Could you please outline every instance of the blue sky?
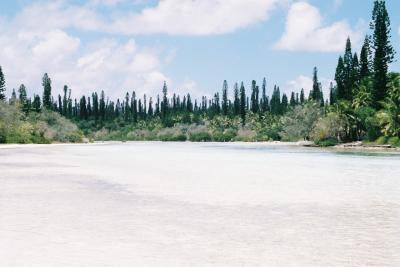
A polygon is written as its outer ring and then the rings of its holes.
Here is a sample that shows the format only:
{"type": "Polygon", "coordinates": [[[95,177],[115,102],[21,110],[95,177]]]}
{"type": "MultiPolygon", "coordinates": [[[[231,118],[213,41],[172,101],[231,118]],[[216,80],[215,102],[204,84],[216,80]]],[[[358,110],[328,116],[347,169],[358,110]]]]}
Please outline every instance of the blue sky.
{"type": "MultiPolygon", "coordinates": [[[[53,90],[58,94],[64,84],[68,84],[76,95],[104,89],[111,97],[122,97],[126,91],[154,95],[160,91],[164,80],[168,82],[171,91],[181,93],[190,92],[196,96],[213,93],[221,88],[223,79],[227,79],[231,88],[233,83],[243,81],[249,85],[254,78],[261,83],[263,76],[267,78],[270,91],[275,83],[285,91],[310,89],[312,69],[317,65],[321,80],[326,90],[333,77],[338,55],[343,52],[346,36],[351,36],[355,51],[359,50],[363,37],[368,31],[373,1],[359,0],[213,0],[76,0],[36,1],[19,0],[0,2],[0,61],[5,73],[9,90],[24,82],[30,92],[41,92],[40,80],[44,72],[48,72],[53,81],[53,90]]],[[[392,41],[396,50],[400,52],[400,0],[386,0],[392,23],[392,41]]],[[[400,62],[394,62],[391,70],[400,71],[400,62]]]]}

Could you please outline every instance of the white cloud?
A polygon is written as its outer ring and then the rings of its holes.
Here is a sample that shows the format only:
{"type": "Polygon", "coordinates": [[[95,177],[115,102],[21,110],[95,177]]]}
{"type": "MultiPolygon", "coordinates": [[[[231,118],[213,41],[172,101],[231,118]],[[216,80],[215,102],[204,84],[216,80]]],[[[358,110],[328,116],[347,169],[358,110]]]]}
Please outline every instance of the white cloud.
{"type": "MultiPolygon", "coordinates": [[[[32,29],[66,28],[73,27],[80,30],[129,35],[136,34],[151,34],[158,33],[176,35],[205,35],[229,33],[250,26],[267,19],[270,12],[279,5],[286,4],[292,0],[249,0],[245,1],[237,0],[160,0],[156,6],[145,8],[139,12],[129,11],[113,13],[113,8],[109,9],[109,14],[103,14],[96,11],[96,6],[103,5],[111,7],[127,0],[89,0],[86,5],[77,6],[69,5],[67,1],[57,0],[52,2],[33,4],[26,8],[18,15],[19,27],[23,27],[27,30],[32,29]]],[[[131,1],[136,4],[144,0],[131,1]]]]}
{"type": "Polygon", "coordinates": [[[161,0],[157,6],[144,9],[139,13],[135,13],[116,19],[109,29],[118,32],[125,34],[135,34],[140,33],[144,34],[157,33],[188,35],[204,35],[229,33],[267,19],[269,13],[278,3],[282,4],[282,1],[274,0],[248,0],[244,1],[240,0],[161,0]]]}
{"type": "Polygon", "coordinates": [[[117,4],[125,3],[137,5],[141,5],[144,4],[150,0],[87,0],[89,6],[100,6],[113,7],[119,5],[117,4]]]}
{"type": "MultiPolygon", "coordinates": [[[[100,5],[114,6],[128,0],[91,0],[85,5],[77,6],[69,5],[67,1],[57,0],[52,2],[32,4],[20,13],[17,20],[21,22],[19,26],[27,29],[41,29],[74,27],[80,30],[103,32],[128,35],[137,34],[151,34],[158,33],[176,35],[206,35],[230,33],[266,20],[270,12],[279,5],[284,5],[292,0],[249,0],[245,1],[237,0],[160,0],[156,6],[144,8],[140,11],[129,11],[114,13],[112,8],[108,10],[108,15],[97,11],[96,7],[100,5]]],[[[137,0],[132,3],[137,3],[144,0],[137,0]]]]}
{"type": "Polygon", "coordinates": [[[127,0],[89,0],[89,4],[92,5],[99,5],[110,6],[114,6],[127,0]]]}
{"type": "MultiPolygon", "coordinates": [[[[282,88],[281,92],[285,93],[289,96],[290,92],[300,93],[301,89],[304,89],[305,95],[307,97],[308,97],[313,85],[313,81],[311,77],[303,75],[299,75],[298,77],[293,80],[288,81],[282,88]]],[[[330,96],[329,95],[330,83],[335,81],[323,77],[322,76],[319,80],[321,84],[325,100],[326,99],[330,96]]]]}
{"type": "Polygon", "coordinates": [[[321,14],[317,8],[305,2],[298,2],[291,5],[286,21],[286,28],[284,34],[275,45],[276,49],[295,51],[310,51],[333,52],[343,50],[346,38],[349,36],[356,45],[361,39],[362,34],[360,30],[354,30],[349,26],[347,22],[343,21],[336,22],[328,26],[323,26],[321,14]]]}
{"type": "Polygon", "coordinates": [[[35,3],[26,7],[19,13],[17,15],[13,23],[15,28],[19,30],[32,31],[44,31],[54,29],[63,29],[73,27],[80,30],[89,31],[104,31],[106,27],[107,23],[105,18],[97,13],[96,10],[87,6],[72,6],[61,0],[55,0],[57,1],[35,3]]]}
{"type": "Polygon", "coordinates": [[[95,90],[104,90],[112,97],[122,97],[125,92],[134,90],[139,94],[145,93],[154,95],[160,91],[164,80],[172,82],[162,71],[163,54],[155,50],[137,45],[133,39],[123,42],[112,39],[97,40],[87,43],[82,42],[79,38],[71,35],[61,29],[53,29],[48,31],[26,32],[12,28],[8,31],[0,33],[0,52],[1,64],[6,75],[8,91],[12,88],[17,88],[22,82],[28,87],[29,93],[42,93],[41,78],[45,72],[49,73],[53,83],[53,90],[54,94],[60,93],[63,85],[67,84],[73,91],[73,95],[87,94],[95,90]]]}
{"type": "Polygon", "coordinates": [[[41,60],[47,62],[51,62],[60,64],[64,60],[65,56],[76,51],[79,47],[80,43],[80,39],[68,35],[64,32],[60,30],[55,30],[45,33],[47,34],[41,33],[36,35],[31,33],[26,34],[21,34],[20,37],[24,36],[28,38],[22,38],[23,40],[33,44],[32,51],[32,57],[38,61],[41,60]],[[38,39],[35,41],[36,37],[38,39]]]}

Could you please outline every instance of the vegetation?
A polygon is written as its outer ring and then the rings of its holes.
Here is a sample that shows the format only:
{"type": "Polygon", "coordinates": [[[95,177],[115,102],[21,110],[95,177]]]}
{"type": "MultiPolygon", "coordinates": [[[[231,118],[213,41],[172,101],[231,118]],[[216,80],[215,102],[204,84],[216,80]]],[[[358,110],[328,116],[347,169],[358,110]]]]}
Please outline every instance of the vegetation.
{"type": "Polygon", "coordinates": [[[19,143],[23,144],[32,143],[72,142],[81,142],[83,135],[77,126],[65,118],[55,112],[46,110],[38,113],[34,112],[27,114],[23,113],[19,102],[11,105],[0,101],[0,143],[19,143]]]}
{"type": "Polygon", "coordinates": [[[317,67],[313,71],[313,84],[308,98],[300,87],[299,92],[281,93],[279,86],[274,86],[271,96],[267,95],[267,83],[264,77],[260,87],[254,79],[248,92],[243,82],[234,84],[232,99],[229,94],[228,82],[224,80],[221,93],[217,92],[211,98],[204,96],[198,101],[189,95],[169,95],[168,85],[164,83],[161,94],[155,98],[146,96],[138,97],[135,92],[127,92],[123,98],[113,101],[106,97],[104,91],[92,93],[88,96],[82,96],[78,99],[71,99],[71,91],[66,84],[63,89],[63,94],[54,99],[52,95],[52,84],[49,75],[45,74],[42,81],[43,89],[42,98],[38,94],[28,99],[25,85],[21,85],[17,91],[13,90],[8,103],[5,102],[5,80],[3,72],[0,67],[0,142],[26,143],[37,142],[79,142],[83,135],[93,140],[132,140],[193,141],[198,142],[215,141],[219,142],[285,140],[289,141],[310,140],[322,146],[333,145],[337,143],[362,140],[368,142],[388,143],[392,145],[399,145],[400,131],[400,73],[389,73],[389,64],[394,61],[395,52],[390,42],[390,19],[383,0],[375,0],[371,25],[371,36],[366,36],[360,53],[354,52],[350,38],[346,41],[344,54],[339,57],[334,78],[336,83],[330,86],[329,99],[325,100],[322,87],[319,81],[317,67]]]}

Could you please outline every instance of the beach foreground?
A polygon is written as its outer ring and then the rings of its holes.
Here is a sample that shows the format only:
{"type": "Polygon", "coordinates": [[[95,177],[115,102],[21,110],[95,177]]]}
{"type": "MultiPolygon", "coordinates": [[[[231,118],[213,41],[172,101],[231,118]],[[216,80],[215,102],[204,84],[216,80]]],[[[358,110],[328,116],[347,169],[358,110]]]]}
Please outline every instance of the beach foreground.
{"type": "Polygon", "coordinates": [[[0,257],[2,266],[169,266],[400,266],[400,179],[400,156],[395,154],[368,152],[342,152],[294,146],[259,144],[234,144],[156,143],[120,143],[80,145],[22,146],[0,149],[0,257]]]}

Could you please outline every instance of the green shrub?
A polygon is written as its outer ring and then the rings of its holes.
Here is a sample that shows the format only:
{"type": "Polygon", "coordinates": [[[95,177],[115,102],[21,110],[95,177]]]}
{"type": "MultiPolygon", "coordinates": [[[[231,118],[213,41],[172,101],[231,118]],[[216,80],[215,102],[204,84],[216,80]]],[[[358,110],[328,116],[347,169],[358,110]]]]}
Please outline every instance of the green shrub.
{"type": "Polygon", "coordinates": [[[30,123],[26,122],[22,122],[19,126],[11,130],[7,138],[7,142],[10,143],[14,143],[25,144],[32,143],[32,139],[33,127],[30,123]]]}
{"type": "Polygon", "coordinates": [[[381,145],[387,144],[389,138],[386,136],[382,136],[378,138],[375,142],[376,144],[381,145]]]}
{"type": "Polygon", "coordinates": [[[189,140],[193,142],[208,142],[212,141],[212,137],[210,133],[206,132],[200,132],[196,133],[190,133],[189,136],[189,140]]]}
{"type": "Polygon", "coordinates": [[[253,142],[257,141],[257,135],[256,131],[250,129],[242,128],[238,130],[237,135],[234,140],[236,141],[247,142],[253,142]]]}
{"type": "Polygon", "coordinates": [[[44,110],[38,114],[31,114],[28,119],[34,123],[34,130],[38,136],[43,136],[46,141],[50,142],[70,142],[74,143],[82,141],[83,135],[76,125],[64,117],[57,113],[52,111],[44,110]]]}
{"type": "Polygon", "coordinates": [[[400,138],[398,137],[390,137],[387,142],[389,144],[396,147],[396,146],[400,146],[400,138]]]}
{"type": "Polygon", "coordinates": [[[374,117],[370,117],[366,118],[365,122],[366,132],[366,136],[368,140],[376,140],[379,136],[381,133],[379,125],[379,121],[376,116],[372,116],[374,117]]]}
{"type": "Polygon", "coordinates": [[[373,108],[369,107],[362,106],[357,108],[354,111],[357,121],[357,128],[358,126],[360,132],[361,138],[368,140],[373,140],[377,139],[380,135],[379,121],[376,117],[376,112],[373,108]]]}
{"type": "Polygon", "coordinates": [[[213,140],[217,142],[229,142],[233,141],[237,134],[237,131],[234,129],[227,129],[222,132],[223,131],[217,131],[213,132],[212,137],[213,140]]]}
{"type": "Polygon", "coordinates": [[[195,142],[208,142],[212,141],[212,136],[209,131],[206,125],[191,125],[187,130],[188,137],[190,141],[195,142]]]}
{"type": "Polygon", "coordinates": [[[129,132],[127,135],[127,140],[134,141],[152,141],[157,139],[157,137],[154,131],[146,130],[136,130],[129,132]]]}
{"type": "Polygon", "coordinates": [[[328,147],[337,145],[339,143],[337,139],[335,138],[329,138],[324,140],[320,140],[316,142],[315,143],[315,144],[321,147],[328,147]]]}
{"type": "Polygon", "coordinates": [[[280,124],[278,123],[273,123],[273,124],[265,128],[261,129],[260,133],[259,131],[258,133],[257,140],[262,141],[268,141],[273,140],[277,141],[281,140],[280,132],[282,131],[282,128],[280,124]]]}
{"type": "Polygon", "coordinates": [[[329,113],[324,117],[320,118],[317,122],[310,136],[313,141],[317,144],[321,144],[324,146],[325,143],[328,144],[334,143],[334,146],[346,136],[346,128],[348,124],[347,120],[343,117],[336,113],[329,113]]]}
{"type": "Polygon", "coordinates": [[[183,133],[181,129],[177,128],[165,128],[167,129],[162,129],[157,135],[157,139],[161,141],[168,141],[173,142],[182,141],[186,141],[187,139],[186,134],[183,133]]]}
{"type": "Polygon", "coordinates": [[[282,117],[281,121],[282,125],[282,130],[280,133],[281,138],[286,141],[290,141],[309,140],[317,122],[322,115],[322,111],[319,103],[310,102],[303,106],[297,106],[290,110],[286,115],[282,117]]]}

